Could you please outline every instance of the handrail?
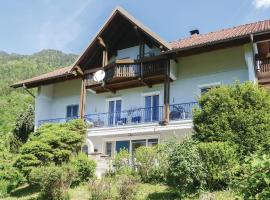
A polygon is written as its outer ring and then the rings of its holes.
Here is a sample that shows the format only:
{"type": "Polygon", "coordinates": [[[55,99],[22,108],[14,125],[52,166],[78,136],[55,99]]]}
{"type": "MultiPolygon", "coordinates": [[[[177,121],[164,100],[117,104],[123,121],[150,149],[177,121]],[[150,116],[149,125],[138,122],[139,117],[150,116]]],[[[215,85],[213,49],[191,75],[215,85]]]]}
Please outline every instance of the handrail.
{"type": "Polygon", "coordinates": [[[263,58],[257,59],[257,71],[260,73],[270,72],[270,57],[266,58],[263,58]]]}
{"type": "MultiPolygon", "coordinates": [[[[93,127],[109,127],[118,126],[131,125],[151,123],[158,123],[163,119],[164,111],[163,106],[157,106],[155,107],[150,107],[146,108],[142,107],[138,108],[133,108],[116,112],[109,113],[109,112],[98,113],[88,114],[84,116],[85,121],[92,124],[93,127]]],[[[197,102],[187,102],[189,103],[170,104],[170,121],[185,120],[192,119],[193,109],[197,104],[197,102]]],[[[37,121],[39,126],[45,123],[64,123],[70,120],[77,118],[78,117],[72,118],[61,118],[42,120],[37,121]]]]}
{"type": "MultiPolygon", "coordinates": [[[[148,61],[143,62],[136,60],[124,59],[126,60],[118,60],[105,66],[104,69],[106,71],[105,82],[109,82],[118,78],[133,78],[142,76],[145,77],[151,76],[160,75],[164,74],[167,61],[163,59],[148,61]]],[[[100,84],[100,83],[93,81],[93,79],[91,75],[86,76],[87,81],[86,85],[90,86],[100,84]]]]}

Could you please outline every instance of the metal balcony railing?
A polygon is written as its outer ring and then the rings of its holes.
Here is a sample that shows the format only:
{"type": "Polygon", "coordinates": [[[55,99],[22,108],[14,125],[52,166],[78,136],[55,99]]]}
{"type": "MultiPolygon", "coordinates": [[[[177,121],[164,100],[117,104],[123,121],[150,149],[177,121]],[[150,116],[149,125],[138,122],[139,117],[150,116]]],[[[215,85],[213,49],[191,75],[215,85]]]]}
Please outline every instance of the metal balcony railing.
{"type": "MultiPolygon", "coordinates": [[[[85,115],[84,119],[94,127],[96,128],[101,127],[111,127],[128,125],[132,125],[152,123],[158,123],[163,120],[164,114],[164,106],[157,106],[155,107],[130,109],[119,112],[108,113],[101,113],[89,114],[85,115]]],[[[192,119],[192,115],[193,109],[197,104],[197,102],[191,102],[187,103],[171,104],[170,107],[170,121],[183,120],[192,119]]],[[[45,123],[64,123],[79,117],[74,117],[72,118],[61,118],[42,120],[38,121],[38,126],[39,126],[45,123]]]]}

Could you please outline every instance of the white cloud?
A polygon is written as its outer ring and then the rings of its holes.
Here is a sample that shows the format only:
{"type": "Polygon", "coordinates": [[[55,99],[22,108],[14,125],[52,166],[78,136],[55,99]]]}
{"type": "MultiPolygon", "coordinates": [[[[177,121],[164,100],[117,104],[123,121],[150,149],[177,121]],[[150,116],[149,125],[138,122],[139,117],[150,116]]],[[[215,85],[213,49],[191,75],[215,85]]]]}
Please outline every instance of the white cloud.
{"type": "MultiPolygon", "coordinates": [[[[82,1],[84,2],[78,4],[79,6],[74,13],[67,13],[66,18],[64,17],[60,18],[58,17],[50,16],[46,21],[41,24],[37,38],[38,40],[38,45],[40,50],[43,49],[56,49],[65,51],[69,51],[68,46],[70,43],[76,40],[81,32],[82,28],[80,24],[78,19],[83,12],[89,7],[92,2],[92,0],[88,0],[86,1],[82,1]]],[[[53,3],[50,1],[48,1],[49,4],[53,3]]]]}
{"type": "Polygon", "coordinates": [[[253,0],[253,4],[254,4],[256,8],[269,8],[270,6],[270,0],[253,0]]]}

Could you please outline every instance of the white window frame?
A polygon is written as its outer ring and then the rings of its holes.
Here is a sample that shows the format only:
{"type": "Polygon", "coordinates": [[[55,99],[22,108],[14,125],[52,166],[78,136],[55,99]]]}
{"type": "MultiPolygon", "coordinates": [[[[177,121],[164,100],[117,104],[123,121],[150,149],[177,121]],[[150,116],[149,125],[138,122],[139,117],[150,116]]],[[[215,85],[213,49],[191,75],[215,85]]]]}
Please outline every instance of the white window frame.
{"type": "MultiPolygon", "coordinates": [[[[114,101],[121,100],[121,113],[123,110],[123,101],[122,97],[109,97],[111,98],[106,98],[106,104],[105,102],[106,106],[105,104],[106,112],[107,113],[109,113],[109,103],[110,101],[114,101]]],[[[108,123],[108,121],[105,122],[108,123]]]]}

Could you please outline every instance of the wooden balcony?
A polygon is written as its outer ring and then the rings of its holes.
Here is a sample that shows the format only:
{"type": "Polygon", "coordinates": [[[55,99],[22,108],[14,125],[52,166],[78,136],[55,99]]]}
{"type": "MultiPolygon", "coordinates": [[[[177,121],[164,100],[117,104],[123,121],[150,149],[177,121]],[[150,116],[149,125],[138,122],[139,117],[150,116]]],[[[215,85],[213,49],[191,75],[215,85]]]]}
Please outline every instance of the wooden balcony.
{"type": "Polygon", "coordinates": [[[93,80],[92,75],[88,75],[86,82],[86,87],[93,90],[98,93],[110,91],[114,92],[118,90],[136,87],[144,86],[148,86],[150,87],[155,84],[164,82],[165,70],[168,62],[165,58],[160,60],[153,60],[141,62],[136,61],[132,60],[119,60],[104,67],[106,75],[103,83],[98,83],[93,80]]]}
{"type": "Polygon", "coordinates": [[[270,58],[259,58],[261,59],[257,59],[257,75],[259,84],[265,85],[269,85],[270,83],[270,58]]]}

